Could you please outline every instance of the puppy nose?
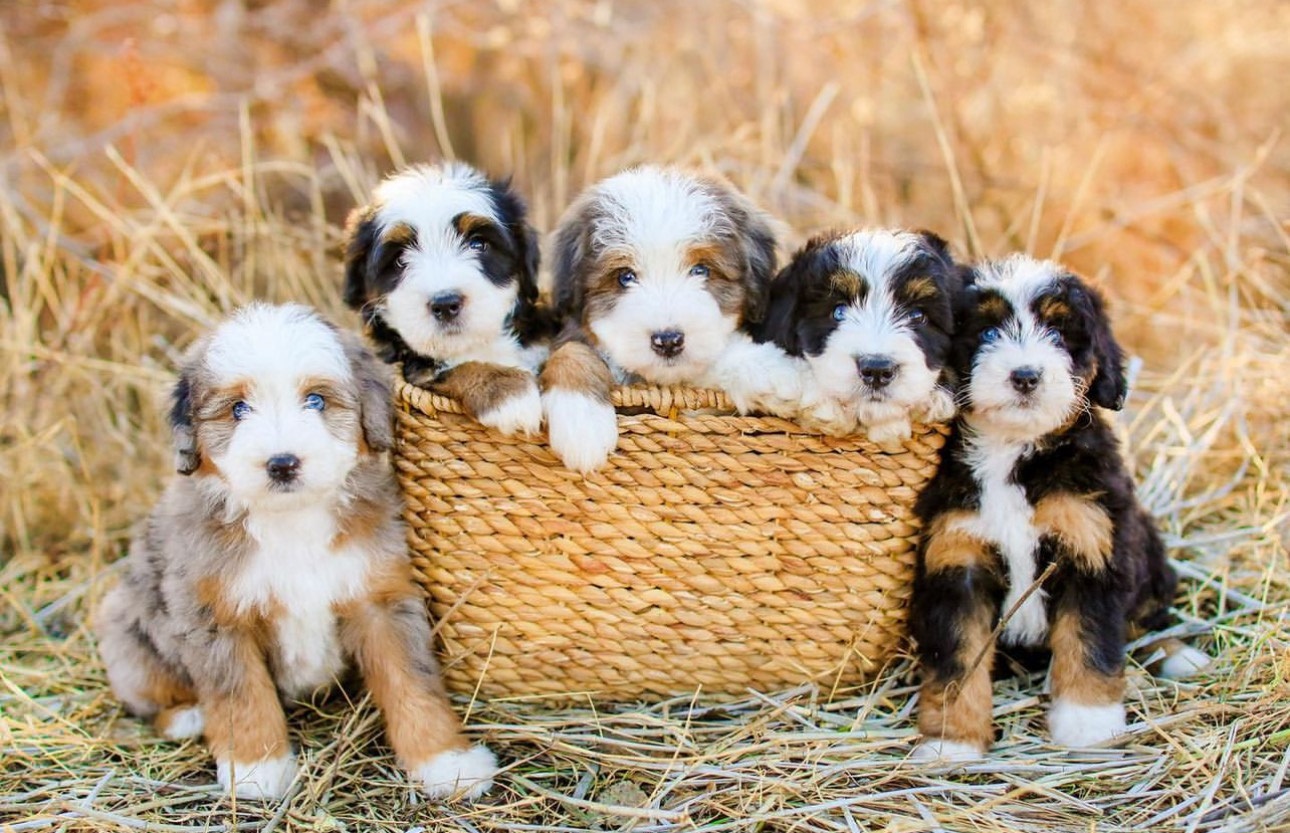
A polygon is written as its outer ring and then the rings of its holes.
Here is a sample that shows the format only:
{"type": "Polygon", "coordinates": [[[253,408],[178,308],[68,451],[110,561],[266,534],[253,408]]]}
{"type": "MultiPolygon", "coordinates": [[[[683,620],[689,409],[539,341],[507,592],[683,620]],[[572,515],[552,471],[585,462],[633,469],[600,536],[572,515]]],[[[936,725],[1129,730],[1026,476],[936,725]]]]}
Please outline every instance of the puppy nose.
{"type": "Polygon", "coordinates": [[[1038,385],[1042,378],[1041,371],[1033,367],[1028,366],[1015,369],[1010,373],[1010,381],[1013,387],[1020,393],[1031,393],[1038,385]]]}
{"type": "Polygon", "coordinates": [[[464,297],[459,292],[444,292],[432,297],[429,306],[433,316],[437,320],[445,322],[453,320],[459,315],[464,303],[464,297]]]}
{"type": "Polygon", "coordinates": [[[888,385],[897,374],[897,367],[895,362],[887,356],[863,356],[857,359],[857,365],[860,376],[868,386],[874,389],[879,389],[888,385]]]}
{"type": "Polygon", "coordinates": [[[664,357],[671,358],[681,353],[684,347],[684,333],[674,330],[654,332],[651,336],[651,344],[653,351],[664,357]]]}
{"type": "Polygon", "coordinates": [[[271,479],[280,483],[286,483],[295,479],[299,472],[301,462],[299,458],[292,454],[278,454],[269,458],[266,464],[266,470],[271,479]]]}

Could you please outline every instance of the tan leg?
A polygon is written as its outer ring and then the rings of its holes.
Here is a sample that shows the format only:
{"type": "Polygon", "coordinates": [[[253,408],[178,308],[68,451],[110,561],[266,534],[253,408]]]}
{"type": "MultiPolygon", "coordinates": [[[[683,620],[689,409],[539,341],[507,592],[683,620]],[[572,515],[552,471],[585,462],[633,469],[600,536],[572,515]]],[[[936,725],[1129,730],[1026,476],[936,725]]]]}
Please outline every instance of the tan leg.
{"type": "Polygon", "coordinates": [[[532,373],[519,368],[507,367],[481,362],[468,362],[450,369],[434,386],[435,391],[459,401],[467,413],[481,422],[506,434],[522,433],[535,434],[541,429],[542,407],[536,379],[532,373]]]}
{"type": "Polygon", "coordinates": [[[1051,635],[1052,661],[1051,671],[1052,699],[1049,715],[1049,726],[1053,741],[1059,745],[1081,747],[1098,744],[1124,732],[1126,723],[1123,701],[1125,683],[1122,663],[1111,667],[1096,661],[1094,651],[1109,649],[1093,644],[1098,635],[1088,633],[1077,610],[1063,609],[1055,617],[1051,635]]]}

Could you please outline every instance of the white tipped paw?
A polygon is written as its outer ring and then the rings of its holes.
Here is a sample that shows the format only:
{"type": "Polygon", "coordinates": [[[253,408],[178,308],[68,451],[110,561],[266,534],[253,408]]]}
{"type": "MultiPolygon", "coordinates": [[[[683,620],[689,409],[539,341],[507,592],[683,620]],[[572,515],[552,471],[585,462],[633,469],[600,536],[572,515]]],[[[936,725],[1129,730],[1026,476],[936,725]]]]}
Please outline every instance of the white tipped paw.
{"type": "Polygon", "coordinates": [[[254,800],[275,800],[284,797],[297,773],[297,765],[293,755],[289,754],[279,757],[250,762],[232,762],[224,760],[217,761],[217,772],[219,783],[226,793],[235,794],[239,799],[254,800]]]}
{"type": "Polygon", "coordinates": [[[477,418],[479,422],[506,435],[521,434],[536,434],[540,432],[543,414],[543,403],[536,384],[532,382],[522,393],[504,399],[493,408],[478,414],[477,418]]]}
{"type": "Polygon", "coordinates": [[[981,760],[984,756],[982,751],[974,746],[961,742],[941,738],[927,739],[916,746],[910,756],[910,760],[919,763],[956,762],[960,763],[981,760]]]}
{"type": "Polygon", "coordinates": [[[1081,748],[1095,746],[1126,732],[1126,719],[1124,705],[1119,703],[1097,706],[1079,704],[1058,698],[1051,704],[1048,717],[1050,733],[1054,744],[1068,747],[1081,748]]]}
{"type": "Polygon", "coordinates": [[[866,426],[867,434],[870,441],[879,445],[884,445],[900,443],[910,439],[912,435],[912,428],[908,419],[894,420],[873,424],[866,426]]]}
{"type": "Polygon", "coordinates": [[[937,387],[932,392],[921,415],[924,422],[931,424],[949,421],[957,414],[957,407],[953,397],[945,388],[937,387]]]}
{"type": "Polygon", "coordinates": [[[1168,654],[1159,667],[1158,676],[1169,680],[1181,680],[1189,678],[1201,673],[1208,669],[1212,661],[1208,655],[1201,651],[1186,645],[1182,645],[1168,654]]]}
{"type": "Polygon", "coordinates": [[[163,734],[168,740],[180,740],[198,737],[204,732],[204,716],[200,707],[195,705],[173,709],[166,720],[163,734]]]}
{"type": "Polygon", "coordinates": [[[755,344],[745,336],[737,336],[719,358],[712,374],[716,386],[724,390],[741,413],[758,411],[780,416],[792,416],[798,412],[803,395],[803,380],[810,372],[802,360],[788,356],[778,345],[770,343],[755,344]]]}
{"type": "Polygon", "coordinates": [[[802,400],[799,420],[804,426],[832,436],[848,436],[856,434],[859,427],[854,407],[837,399],[825,395],[812,383],[808,382],[802,400]]]}
{"type": "Polygon", "coordinates": [[[496,758],[487,747],[480,745],[464,750],[454,750],[443,753],[412,769],[410,773],[411,777],[420,783],[426,795],[432,798],[458,798],[472,801],[490,790],[498,768],[496,758]]]}
{"type": "Polygon", "coordinates": [[[582,393],[560,388],[552,388],[541,397],[546,415],[550,442],[553,451],[569,469],[586,473],[602,467],[617,444],[617,420],[614,408],[608,403],[582,393]]]}

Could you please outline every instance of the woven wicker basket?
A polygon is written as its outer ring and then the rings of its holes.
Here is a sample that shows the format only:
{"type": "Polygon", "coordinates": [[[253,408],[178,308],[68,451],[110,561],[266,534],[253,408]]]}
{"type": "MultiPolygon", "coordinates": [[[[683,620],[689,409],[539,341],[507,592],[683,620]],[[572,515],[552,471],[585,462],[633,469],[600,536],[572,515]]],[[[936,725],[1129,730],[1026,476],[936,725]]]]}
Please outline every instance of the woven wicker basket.
{"type": "Polygon", "coordinates": [[[912,571],[915,493],[934,471],[943,432],[921,427],[900,452],[886,452],[859,438],[823,438],[782,419],[738,416],[722,393],[684,388],[632,387],[615,391],[621,438],[607,468],[585,477],[562,467],[542,439],[506,438],[463,415],[455,402],[400,382],[396,468],[405,500],[414,568],[427,590],[442,642],[445,677],[451,690],[487,697],[558,695],[624,700],[686,694],[741,694],[751,687],[765,692],[815,680],[826,686],[856,682],[888,658],[901,639],[912,571]]]}

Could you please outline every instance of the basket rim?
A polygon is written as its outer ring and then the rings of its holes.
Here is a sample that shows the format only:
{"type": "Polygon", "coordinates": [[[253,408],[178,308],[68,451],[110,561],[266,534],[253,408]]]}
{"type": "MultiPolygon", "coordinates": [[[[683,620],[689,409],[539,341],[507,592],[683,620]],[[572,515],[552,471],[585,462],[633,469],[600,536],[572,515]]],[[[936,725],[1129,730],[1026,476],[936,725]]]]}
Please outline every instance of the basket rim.
{"type": "MultiPolygon", "coordinates": [[[[617,386],[611,393],[611,404],[618,410],[630,409],[635,412],[645,409],[661,416],[667,416],[678,410],[704,410],[720,416],[739,416],[738,411],[725,392],[718,390],[679,385],[669,386],[642,385],[617,386]]],[[[427,415],[441,413],[464,414],[464,410],[457,400],[411,384],[397,374],[393,385],[400,401],[427,415]]]]}

